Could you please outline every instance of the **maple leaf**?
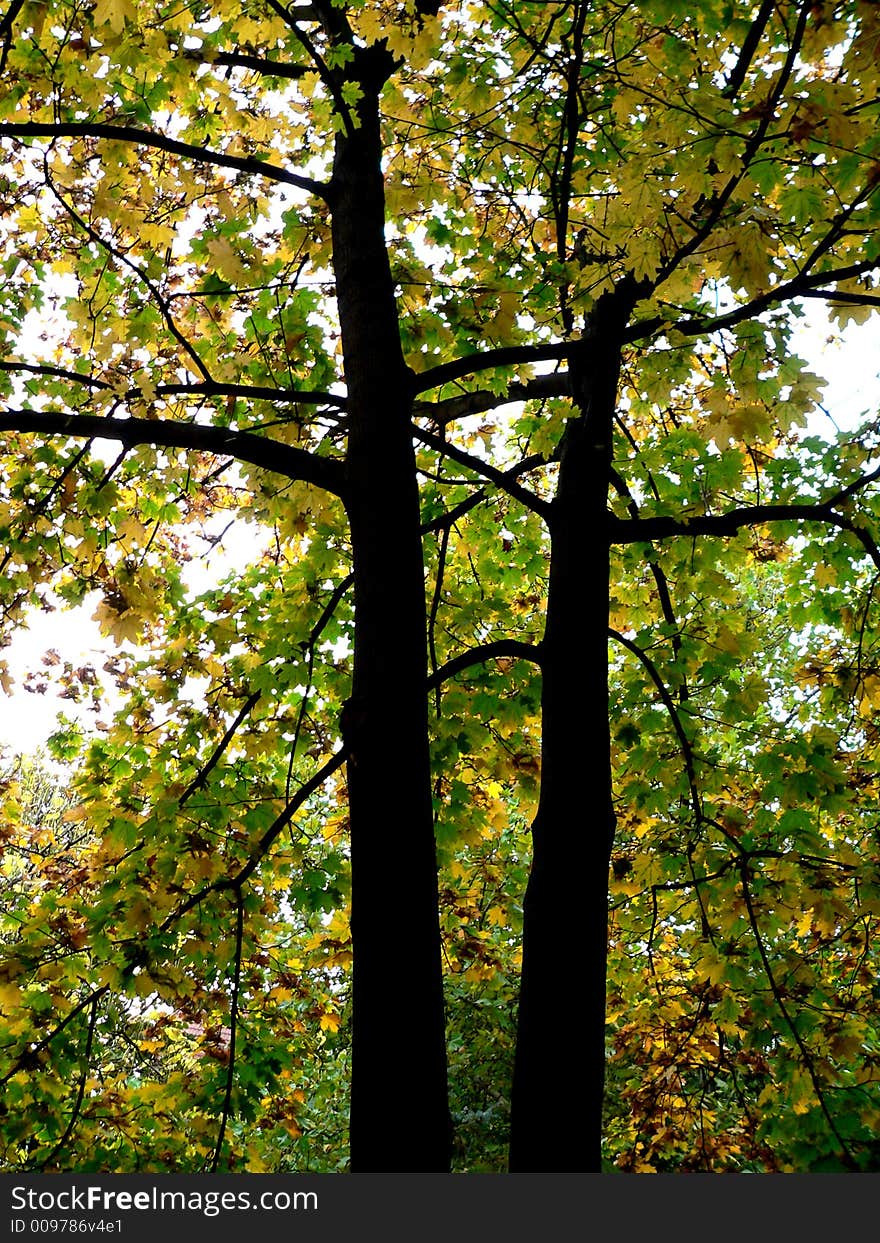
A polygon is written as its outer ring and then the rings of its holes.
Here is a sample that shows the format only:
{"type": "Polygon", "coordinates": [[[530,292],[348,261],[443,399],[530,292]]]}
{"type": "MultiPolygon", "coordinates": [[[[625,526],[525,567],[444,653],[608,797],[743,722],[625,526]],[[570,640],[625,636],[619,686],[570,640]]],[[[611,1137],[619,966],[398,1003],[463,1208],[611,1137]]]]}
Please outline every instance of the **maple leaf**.
{"type": "Polygon", "coordinates": [[[97,26],[110,25],[116,34],[121,34],[127,22],[136,22],[137,10],[132,0],[96,0],[94,11],[94,19],[97,26]]]}

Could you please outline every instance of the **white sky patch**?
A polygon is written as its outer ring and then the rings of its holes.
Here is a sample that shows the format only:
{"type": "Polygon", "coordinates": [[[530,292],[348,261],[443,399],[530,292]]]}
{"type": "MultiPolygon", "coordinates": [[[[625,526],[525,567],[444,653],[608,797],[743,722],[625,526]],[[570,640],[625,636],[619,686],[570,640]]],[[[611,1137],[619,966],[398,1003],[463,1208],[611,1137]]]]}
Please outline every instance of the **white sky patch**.
{"type": "Polygon", "coordinates": [[[76,668],[92,666],[101,682],[103,665],[115,651],[113,643],[102,636],[91,616],[101,597],[99,591],[89,594],[80,606],[47,612],[35,608],[2,654],[14,682],[13,691],[0,699],[0,745],[15,753],[29,753],[45,745],[47,739],[56,729],[59,712],[81,724],[86,731],[92,731],[100,714],[92,710],[89,699],[84,698],[78,702],[60,696],[52,682],[59,666],[43,666],[42,657],[50,651],[57,652],[62,663],[69,662],[76,668]],[[42,694],[25,689],[27,675],[44,670],[51,681],[48,690],[42,694]]]}
{"type": "Polygon", "coordinates": [[[799,322],[793,341],[793,349],[828,381],[822,392],[821,409],[816,411],[808,429],[822,435],[832,432],[835,426],[842,430],[855,428],[866,415],[870,417],[880,415],[880,351],[877,347],[878,319],[874,316],[864,324],[848,324],[842,331],[835,322],[829,319],[822,303],[807,306],[805,318],[799,322]]]}

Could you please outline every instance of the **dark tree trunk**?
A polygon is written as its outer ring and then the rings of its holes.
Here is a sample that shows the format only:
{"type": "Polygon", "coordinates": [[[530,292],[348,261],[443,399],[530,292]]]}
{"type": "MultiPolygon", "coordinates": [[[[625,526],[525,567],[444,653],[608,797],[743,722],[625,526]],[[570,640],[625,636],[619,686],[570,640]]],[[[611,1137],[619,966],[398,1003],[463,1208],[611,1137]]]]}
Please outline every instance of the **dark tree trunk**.
{"type": "Polygon", "coordinates": [[[353,985],[351,1164],[356,1172],[448,1171],[451,1143],[447,1096],[443,994],[428,744],[424,584],[417,483],[410,425],[411,405],[409,374],[402,356],[393,286],[384,240],[384,204],[377,97],[368,87],[359,106],[359,128],[337,139],[331,202],[335,274],[348,398],[347,503],[354,562],[355,643],[352,694],[342,713],[342,733],[349,747],[348,780],[351,826],[353,985]]]}
{"type": "Polygon", "coordinates": [[[573,395],[579,414],[567,424],[550,524],[551,548],[547,616],[543,644],[541,796],[532,829],[533,859],[524,902],[523,957],[512,1100],[510,1164],[511,1172],[596,1172],[600,1170],[605,1050],[605,1007],[609,861],[615,826],[612,792],[608,684],[609,549],[607,507],[614,409],[619,375],[622,310],[616,297],[601,299],[581,351],[571,362],[573,395]]]}

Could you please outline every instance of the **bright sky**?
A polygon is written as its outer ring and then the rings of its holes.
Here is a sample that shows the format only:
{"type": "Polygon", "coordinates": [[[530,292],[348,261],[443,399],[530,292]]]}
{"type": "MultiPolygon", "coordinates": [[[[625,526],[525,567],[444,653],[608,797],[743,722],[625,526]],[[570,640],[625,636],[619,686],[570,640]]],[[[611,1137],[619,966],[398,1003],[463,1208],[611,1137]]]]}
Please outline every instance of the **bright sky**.
{"type": "MultiPolygon", "coordinates": [[[[58,672],[60,664],[45,667],[42,657],[50,650],[57,652],[61,663],[69,661],[77,668],[90,664],[108,690],[110,680],[103,675],[102,667],[117,649],[112,639],[104,637],[92,616],[101,598],[101,593],[96,591],[88,595],[82,605],[75,608],[58,608],[54,613],[32,610],[26,626],[19,630],[9,647],[2,652],[14,682],[11,694],[0,695],[0,746],[12,753],[29,753],[45,745],[46,740],[56,730],[58,712],[79,722],[90,732],[98,721],[109,722],[116,701],[107,700],[101,712],[95,712],[85,697],[79,703],[59,697],[53,690],[51,675],[58,672]],[[44,695],[24,689],[28,671],[47,672],[48,689],[44,695]]],[[[228,529],[221,544],[215,547],[204,557],[192,560],[183,570],[184,581],[193,595],[210,588],[234,568],[246,565],[253,558],[255,548],[254,529],[251,524],[240,523],[228,529]]]]}
{"type": "MultiPolygon", "coordinates": [[[[97,715],[84,703],[78,704],[49,692],[41,696],[23,689],[27,671],[42,669],[42,655],[51,648],[78,667],[90,663],[100,675],[103,664],[115,649],[111,640],[103,638],[91,617],[100,596],[96,593],[77,609],[46,613],[35,611],[3,654],[15,682],[12,692],[0,700],[0,745],[12,752],[30,752],[43,745],[55,728],[59,710],[91,728],[97,719],[109,719],[110,709],[97,715]]],[[[880,351],[868,348],[872,321],[862,326],[853,325],[841,335],[827,319],[820,302],[809,303],[794,346],[817,373],[829,377],[822,404],[839,427],[854,426],[866,411],[880,411],[880,351]]],[[[188,566],[188,578],[193,591],[203,590],[237,565],[244,565],[254,553],[254,529],[244,529],[240,535],[230,529],[221,548],[188,566]]],[[[811,429],[820,434],[833,431],[826,417],[818,411],[811,429]]]]}

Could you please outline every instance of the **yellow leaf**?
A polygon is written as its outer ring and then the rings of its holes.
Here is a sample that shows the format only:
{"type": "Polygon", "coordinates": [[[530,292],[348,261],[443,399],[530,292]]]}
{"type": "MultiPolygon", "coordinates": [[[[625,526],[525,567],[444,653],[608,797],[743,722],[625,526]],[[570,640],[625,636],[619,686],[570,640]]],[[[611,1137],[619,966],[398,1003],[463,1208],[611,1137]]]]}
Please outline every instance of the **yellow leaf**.
{"type": "Polygon", "coordinates": [[[242,284],[247,273],[242,261],[227,238],[219,237],[210,241],[207,248],[220,276],[234,285],[242,284]]]}
{"type": "Polygon", "coordinates": [[[726,960],[719,955],[716,950],[710,950],[695,964],[695,971],[698,977],[716,985],[722,981],[726,968],[726,960]]]}
{"type": "Polygon", "coordinates": [[[332,1012],[325,1012],[320,1019],[320,1029],[334,1032],[338,1031],[340,1025],[341,1019],[339,1015],[332,1012]]]}
{"type": "Polygon", "coordinates": [[[23,995],[22,991],[17,985],[10,983],[5,984],[0,984],[0,1010],[7,1012],[19,1006],[23,995]]]}
{"type": "Polygon", "coordinates": [[[117,34],[121,34],[126,21],[134,22],[136,17],[136,9],[131,0],[97,0],[94,12],[95,25],[109,24],[117,34]]]}
{"type": "Polygon", "coordinates": [[[130,608],[120,612],[108,605],[106,601],[100,601],[93,615],[93,620],[98,622],[102,635],[111,636],[118,645],[125,641],[136,642],[141,633],[143,619],[140,613],[130,608]]]}
{"type": "Polygon", "coordinates": [[[650,831],[657,822],[656,818],[648,816],[641,819],[635,828],[635,836],[639,839],[644,838],[650,831]]]}
{"type": "Polygon", "coordinates": [[[738,654],[740,650],[740,639],[727,625],[722,625],[719,629],[715,642],[719,649],[732,655],[738,654]]]}

